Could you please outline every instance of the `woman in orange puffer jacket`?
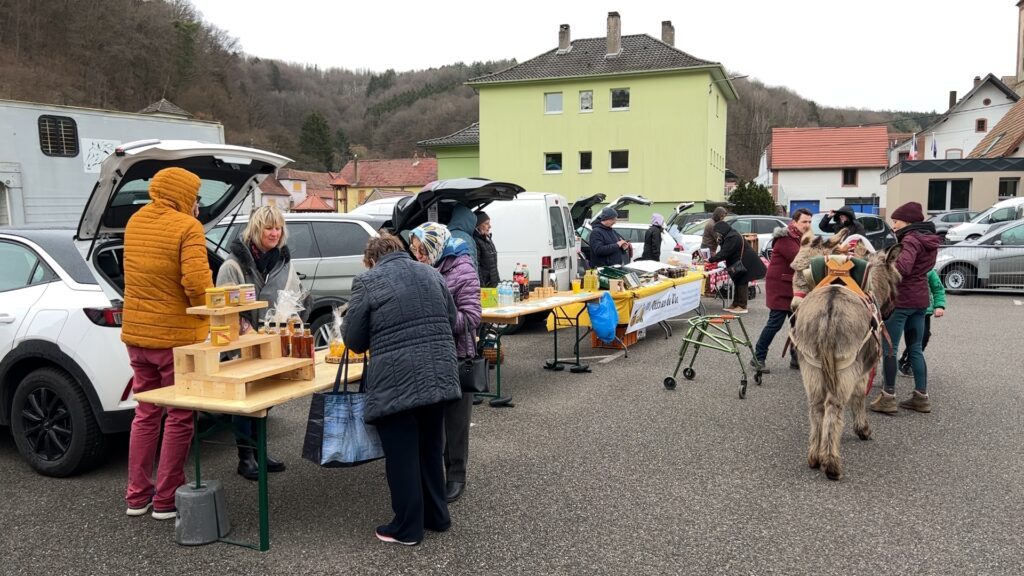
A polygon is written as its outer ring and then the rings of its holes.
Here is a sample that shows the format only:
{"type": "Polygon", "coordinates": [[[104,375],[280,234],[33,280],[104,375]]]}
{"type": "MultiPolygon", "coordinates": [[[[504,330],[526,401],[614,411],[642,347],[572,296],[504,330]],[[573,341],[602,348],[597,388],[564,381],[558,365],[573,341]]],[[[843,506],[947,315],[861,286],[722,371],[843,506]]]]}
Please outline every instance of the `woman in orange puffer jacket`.
{"type": "MultiPolygon", "coordinates": [[[[134,373],[132,389],[136,393],[174,384],[173,347],[201,342],[207,337],[208,321],[203,317],[187,315],[186,308],[204,303],[206,288],[214,286],[207,256],[203,225],[195,218],[200,179],[189,171],[177,167],[159,171],[151,180],[149,194],[152,201],[133,215],[126,226],[124,250],[125,285],[122,340],[126,344],[134,373]]],[[[142,516],[152,507],[152,517],[162,520],[176,518],[175,490],[185,482],[184,467],[193,431],[192,411],[170,408],[162,425],[164,408],[139,401],[131,428],[126,498],[128,516],[142,516]],[[155,487],[152,476],[158,445],[161,441],[161,427],[163,432],[155,487]]]]}

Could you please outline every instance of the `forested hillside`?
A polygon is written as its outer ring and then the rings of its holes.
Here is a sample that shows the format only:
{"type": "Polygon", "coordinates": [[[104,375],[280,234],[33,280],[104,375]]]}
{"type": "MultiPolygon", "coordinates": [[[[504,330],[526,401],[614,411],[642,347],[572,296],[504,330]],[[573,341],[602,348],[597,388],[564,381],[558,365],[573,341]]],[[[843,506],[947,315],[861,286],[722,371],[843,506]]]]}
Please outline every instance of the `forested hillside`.
{"type": "MultiPolygon", "coordinates": [[[[0,98],[133,111],[137,111],[164,97],[201,118],[223,122],[228,142],[265,148],[296,158],[302,167],[337,170],[352,152],[364,157],[393,157],[411,155],[418,140],[449,134],[478,120],[478,98],[464,80],[511,66],[515,61],[461,63],[425,70],[399,72],[401,61],[388,71],[324,69],[245,55],[231,35],[205,22],[187,0],[0,0],[0,98]]],[[[773,126],[832,126],[879,122],[914,114],[822,108],[786,89],[743,79],[735,81],[741,100],[730,107],[727,164],[743,177],[752,177],[773,126]]],[[[894,129],[910,131],[917,125],[907,120],[894,129]]]]}

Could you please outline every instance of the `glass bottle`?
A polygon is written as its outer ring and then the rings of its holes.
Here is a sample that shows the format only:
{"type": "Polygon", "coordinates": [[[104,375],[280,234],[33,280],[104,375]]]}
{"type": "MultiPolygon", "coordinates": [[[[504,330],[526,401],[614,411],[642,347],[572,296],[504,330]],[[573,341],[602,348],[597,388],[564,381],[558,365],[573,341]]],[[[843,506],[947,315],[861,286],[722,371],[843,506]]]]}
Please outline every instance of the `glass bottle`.
{"type": "Polygon", "coordinates": [[[287,329],[287,326],[279,323],[275,331],[278,335],[280,339],[282,357],[287,357],[291,356],[291,339],[287,329]]]}
{"type": "Polygon", "coordinates": [[[291,356],[295,358],[303,358],[308,357],[305,355],[306,349],[304,343],[304,333],[300,324],[299,327],[293,329],[290,335],[291,339],[291,356]]]}

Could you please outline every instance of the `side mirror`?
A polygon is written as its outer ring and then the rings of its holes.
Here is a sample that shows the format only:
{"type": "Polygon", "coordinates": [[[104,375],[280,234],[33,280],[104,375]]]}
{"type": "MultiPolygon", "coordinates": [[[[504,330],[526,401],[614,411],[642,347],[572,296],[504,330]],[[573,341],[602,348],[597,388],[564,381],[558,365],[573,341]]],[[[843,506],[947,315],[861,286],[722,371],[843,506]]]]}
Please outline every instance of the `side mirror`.
{"type": "Polygon", "coordinates": [[[992,245],[997,247],[1001,247],[1003,244],[1002,240],[997,240],[999,239],[992,241],[992,245]]]}

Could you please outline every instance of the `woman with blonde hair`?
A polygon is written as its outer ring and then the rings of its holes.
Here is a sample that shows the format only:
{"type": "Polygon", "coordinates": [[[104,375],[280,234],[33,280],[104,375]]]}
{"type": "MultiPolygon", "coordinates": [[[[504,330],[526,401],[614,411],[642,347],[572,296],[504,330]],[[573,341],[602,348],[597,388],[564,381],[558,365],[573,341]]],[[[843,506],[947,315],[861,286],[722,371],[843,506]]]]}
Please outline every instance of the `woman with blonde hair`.
{"type": "MultiPolygon", "coordinates": [[[[254,284],[258,300],[276,302],[279,290],[301,293],[302,287],[291,262],[289,249],[286,245],[287,235],[283,214],[274,206],[262,206],[251,213],[247,225],[238,237],[233,239],[229,245],[230,256],[221,266],[217,275],[217,285],[254,284]]],[[[253,419],[245,417],[234,417],[234,423],[240,434],[235,433],[239,459],[238,474],[249,480],[258,480],[258,471],[254,447],[249,440],[254,438],[255,425],[253,419]]],[[[240,332],[244,333],[256,326],[266,313],[265,309],[240,312],[240,332]]],[[[267,468],[268,472],[279,472],[285,470],[285,464],[267,456],[267,468]]],[[[309,314],[309,304],[307,300],[305,314],[309,314]]]]}

